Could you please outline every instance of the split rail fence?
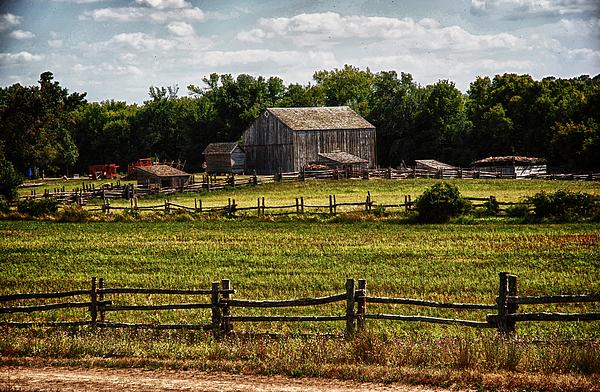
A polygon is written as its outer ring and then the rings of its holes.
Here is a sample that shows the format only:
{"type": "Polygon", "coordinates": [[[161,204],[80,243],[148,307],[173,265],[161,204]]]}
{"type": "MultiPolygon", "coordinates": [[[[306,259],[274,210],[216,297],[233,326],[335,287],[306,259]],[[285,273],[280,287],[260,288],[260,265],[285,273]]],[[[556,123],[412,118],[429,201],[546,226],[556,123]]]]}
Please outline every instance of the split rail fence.
{"type": "MultiPolygon", "coordinates": [[[[111,199],[130,199],[148,195],[159,194],[167,196],[177,193],[222,190],[228,188],[245,187],[276,182],[303,181],[309,178],[322,179],[335,179],[358,178],[368,179],[375,178],[395,179],[418,178],[427,178],[450,179],[454,178],[473,179],[498,179],[515,178],[515,175],[509,175],[498,172],[487,172],[471,169],[442,169],[438,170],[416,169],[388,169],[372,169],[365,171],[357,171],[328,169],[318,170],[305,170],[298,172],[282,172],[271,175],[236,176],[232,174],[226,177],[219,177],[212,175],[202,175],[198,182],[193,175],[190,183],[177,188],[166,187],[150,184],[123,184],[119,181],[106,183],[98,187],[93,183],[82,182],[82,186],[71,190],[66,190],[64,186],[47,189],[39,193],[34,188],[30,194],[21,199],[53,198],[62,203],[75,203],[83,205],[89,200],[94,198],[111,199]]],[[[537,179],[595,181],[600,180],[600,173],[590,173],[586,174],[558,174],[538,175],[527,177],[537,179]]]]}
{"type": "Polygon", "coordinates": [[[347,279],[344,292],[324,297],[281,300],[253,300],[232,298],[235,293],[229,280],[211,283],[211,289],[199,290],[153,289],[145,288],[107,288],[104,279],[92,278],[90,289],[49,293],[28,293],[0,295],[0,303],[29,300],[86,297],[86,301],[23,306],[0,306],[0,314],[30,313],[72,308],[87,308],[90,316],[86,320],[70,321],[26,322],[0,321],[0,326],[21,327],[46,326],[55,327],[89,326],[103,328],[177,329],[209,330],[230,335],[234,330],[234,325],[251,322],[345,322],[345,335],[349,337],[365,329],[368,320],[385,320],[455,325],[476,328],[495,328],[500,334],[515,334],[517,323],[548,321],[556,322],[579,321],[600,321],[600,313],[519,312],[521,306],[537,304],[558,304],[600,302],[600,294],[537,296],[519,296],[516,276],[502,271],[499,275],[498,295],[494,304],[463,303],[450,303],[408,298],[381,297],[368,294],[366,280],[347,279]],[[113,312],[140,311],[161,311],[175,309],[210,309],[210,323],[182,323],[174,324],[110,322],[107,315],[113,312]],[[495,314],[488,314],[485,320],[471,320],[414,315],[377,313],[370,310],[378,304],[389,304],[462,310],[496,310],[495,314]],[[332,303],[341,303],[343,308],[337,315],[238,315],[238,309],[261,308],[282,308],[313,307],[332,303]],[[140,305],[119,304],[107,298],[114,294],[145,294],[182,295],[193,297],[194,301],[183,303],[140,305]]]}
{"type": "MultiPolygon", "coordinates": [[[[324,204],[306,202],[304,197],[297,197],[288,204],[276,205],[267,204],[264,197],[258,197],[255,206],[240,206],[234,198],[228,198],[227,205],[209,206],[205,205],[201,199],[194,198],[194,206],[187,206],[166,200],[162,203],[154,205],[139,206],[137,198],[131,199],[129,207],[111,205],[109,199],[105,199],[102,205],[88,210],[94,212],[101,211],[109,214],[112,210],[149,211],[161,212],[184,211],[195,213],[219,213],[231,217],[235,217],[241,214],[254,214],[258,216],[275,215],[299,215],[303,214],[324,215],[336,215],[344,209],[348,212],[348,207],[352,207],[369,212],[384,210],[398,210],[411,211],[415,204],[411,195],[404,195],[398,203],[376,203],[371,193],[368,191],[364,201],[348,202],[338,202],[335,194],[328,195],[328,199],[324,204]]],[[[507,207],[517,205],[530,205],[526,202],[506,202],[498,201],[494,195],[487,197],[467,197],[466,199],[472,202],[472,206],[476,208],[491,206],[498,212],[504,211],[507,207]]]]}

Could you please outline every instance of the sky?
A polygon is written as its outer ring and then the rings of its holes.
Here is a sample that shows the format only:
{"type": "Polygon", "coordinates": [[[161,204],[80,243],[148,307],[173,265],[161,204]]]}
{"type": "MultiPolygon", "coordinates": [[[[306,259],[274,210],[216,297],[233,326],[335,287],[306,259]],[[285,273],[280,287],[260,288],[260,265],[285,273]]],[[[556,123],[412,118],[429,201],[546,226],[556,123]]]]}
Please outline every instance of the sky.
{"type": "Polygon", "coordinates": [[[594,76],[600,73],[600,0],[359,0],[353,1],[259,0],[0,0],[0,86],[36,84],[41,73],[50,70],[58,81],[71,92],[87,92],[88,101],[117,100],[140,103],[147,99],[150,86],[179,86],[179,96],[187,95],[187,85],[203,86],[202,79],[212,73],[249,74],[255,76],[279,76],[286,83],[309,84],[315,71],[339,69],[347,63],[374,72],[392,70],[411,73],[418,84],[427,85],[442,79],[453,81],[459,89],[466,92],[475,77],[509,73],[529,74],[538,79],[548,76],[567,78],[585,74],[594,76]]]}

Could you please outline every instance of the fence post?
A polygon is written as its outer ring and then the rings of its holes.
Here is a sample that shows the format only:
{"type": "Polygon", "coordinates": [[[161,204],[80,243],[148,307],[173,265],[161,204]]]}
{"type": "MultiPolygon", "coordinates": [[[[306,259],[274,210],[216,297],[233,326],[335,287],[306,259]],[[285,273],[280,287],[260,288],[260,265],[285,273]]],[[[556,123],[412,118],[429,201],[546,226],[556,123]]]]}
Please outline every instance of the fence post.
{"type": "Polygon", "coordinates": [[[221,299],[225,300],[222,308],[222,314],[223,318],[222,325],[222,329],[225,334],[229,334],[233,329],[232,323],[226,318],[231,315],[229,303],[226,301],[230,298],[230,294],[228,290],[231,290],[231,283],[229,279],[223,279],[221,282],[221,287],[223,291],[221,293],[221,299]]]}
{"type": "Polygon", "coordinates": [[[355,316],[354,312],[355,294],[355,280],[352,278],[348,278],[346,282],[346,337],[350,337],[354,335],[355,329],[355,316]]]}
{"type": "Polygon", "coordinates": [[[334,193],[333,198],[333,210],[335,216],[337,213],[337,206],[336,197],[334,193]]]}
{"type": "Polygon", "coordinates": [[[220,301],[220,297],[219,282],[212,282],[211,285],[211,323],[214,330],[218,329],[221,325],[221,316],[220,301]]]}
{"type": "MultiPolygon", "coordinates": [[[[516,322],[510,319],[510,315],[516,313],[518,310],[518,306],[513,299],[507,299],[507,312],[508,316],[507,323],[508,333],[516,333],[516,322]]],[[[508,296],[513,297],[519,296],[518,295],[517,275],[508,275],[508,296]]]]}
{"type": "Polygon", "coordinates": [[[304,200],[303,196],[300,197],[301,207],[301,213],[304,214],[304,200]]]}
{"type": "Polygon", "coordinates": [[[90,298],[91,306],[90,304],[91,322],[92,326],[96,328],[97,320],[97,293],[96,289],[97,285],[97,279],[94,275],[94,277],[92,277],[91,285],[90,298]]]}
{"type": "Polygon", "coordinates": [[[358,279],[358,289],[356,294],[357,308],[356,320],[357,324],[357,330],[359,333],[365,330],[366,318],[365,319],[366,311],[367,293],[366,289],[367,281],[364,279],[358,279]]]}
{"type": "MultiPolygon", "coordinates": [[[[105,282],[103,277],[99,278],[98,287],[98,301],[103,302],[105,298],[104,290],[105,286],[105,282]]],[[[100,322],[102,325],[105,321],[105,306],[106,305],[102,304],[99,306],[100,314],[100,322]]]]}
{"type": "Polygon", "coordinates": [[[264,217],[265,213],[265,199],[263,195],[262,200],[262,214],[264,217]]]}
{"type": "Polygon", "coordinates": [[[515,333],[515,322],[509,319],[509,314],[516,312],[517,308],[516,304],[511,304],[507,296],[517,295],[517,277],[506,272],[501,272],[499,275],[499,293],[496,301],[498,306],[498,315],[497,324],[498,332],[504,335],[515,333]]]}
{"type": "Polygon", "coordinates": [[[329,211],[330,215],[334,213],[333,212],[332,196],[330,193],[329,198],[329,211]]]}

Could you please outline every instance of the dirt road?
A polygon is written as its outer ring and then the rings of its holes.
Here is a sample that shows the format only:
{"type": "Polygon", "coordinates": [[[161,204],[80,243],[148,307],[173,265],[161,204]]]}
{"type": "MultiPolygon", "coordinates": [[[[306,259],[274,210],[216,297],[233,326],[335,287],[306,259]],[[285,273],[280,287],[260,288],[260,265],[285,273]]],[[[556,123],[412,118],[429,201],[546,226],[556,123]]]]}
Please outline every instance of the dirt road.
{"type": "Polygon", "coordinates": [[[446,390],[395,384],[380,384],[310,378],[291,378],[280,376],[257,376],[189,371],[152,370],[134,369],[113,369],[99,368],[91,369],[56,367],[37,368],[4,366],[0,368],[0,392],[11,391],[42,392],[59,391],[63,392],[80,391],[112,392],[121,391],[181,391],[238,392],[278,391],[279,392],[364,391],[439,392],[446,390]]]}

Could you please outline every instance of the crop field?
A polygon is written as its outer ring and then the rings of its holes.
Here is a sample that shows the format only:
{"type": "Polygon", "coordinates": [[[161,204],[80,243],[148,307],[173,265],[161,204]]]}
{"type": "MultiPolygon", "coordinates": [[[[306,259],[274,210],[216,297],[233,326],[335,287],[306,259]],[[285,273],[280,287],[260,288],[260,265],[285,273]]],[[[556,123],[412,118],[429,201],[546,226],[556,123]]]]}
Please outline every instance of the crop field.
{"type": "MultiPolygon", "coordinates": [[[[519,224],[500,219],[483,219],[463,224],[419,225],[385,221],[222,219],[181,222],[154,221],[66,223],[43,221],[0,221],[0,293],[57,291],[89,288],[91,276],[105,277],[107,287],[209,288],[211,280],[230,279],[240,299],[279,299],[323,296],[343,292],[346,278],[367,279],[369,294],[457,302],[494,303],[498,288],[498,272],[506,271],[519,275],[519,291],[525,295],[580,294],[600,293],[600,223],[542,224],[519,224]]],[[[565,371],[600,374],[599,322],[521,323],[516,327],[519,342],[543,342],[549,346],[520,349],[516,362],[507,352],[512,345],[490,354],[488,345],[497,341],[495,330],[477,330],[428,324],[369,320],[367,325],[371,338],[359,342],[367,353],[349,354],[353,361],[380,366],[408,365],[429,368],[481,367],[485,369],[509,368],[527,371],[554,371],[564,365],[561,360],[570,361],[565,371]],[[453,354],[445,358],[439,344],[451,344],[453,354]],[[400,353],[410,349],[413,354],[400,358],[400,353]],[[473,343],[472,352],[462,346],[473,343]]],[[[55,358],[122,357],[202,360],[205,366],[223,369],[251,364],[253,371],[290,373],[303,368],[301,374],[328,375],[324,368],[308,368],[307,361],[329,364],[352,362],[338,351],[346,349],[350,343],[288,340],[268,343],[223,342],[188,333],[136,333],[127,331],[73,332],[70,340],[58,330],[47,335],[35,330],[6,330],[0,349],[2,356],[47,356],[55,358]],[[285,350],[292,353],[286,363],[276,360],[285,350]]],[[[254,203],[259,195],[279,204],[299,196],[324,200],[332,192],[341,200],[360,200],[371,190],[374,200],[391,200],[403,194],[418,195],[435,180],[348,181],[272,184],[251,188],[211,192],[200,196],[209,203],[221,204],[232,196],[240,203],[254,203]]],[[[600,184],[585,182],[452,180],[465,196],[497,196],[499,200],[515,200],[542,190],[569,189],[599,194],[600,184]]],[[[108,313],[110,321],[145,322],[208,322],[211,311],[201,310],[108,313]]],[[[235,331],[298,333],[343,333],[343,322],[322,323],[242,323],[234,324],[235,331]]],[[[369,311],[459,318],[484,321],[488,311],[456,311],[401,306],[369,305],[369,311]]],[[[34,316],[1,315],[0,320],[69,320],[88,317],[85,310],[52,311],[34,316]]],[[[600,312],[599,304],[525,306],[527,311],[600,312]]],[[[167,302],[165,296],[132,295],[112,295],[115,303],[142,304],[167,302]]],[[[342,315],[344,304],[333,304],[317,308],[303,308],[293,314],[342,315]]],[[[266,310],[243,310],[243,314],[290,314],[288,309],[266,310]]],[[[341,376],[393,381],[395,376],[364,376],[341,376]]],[[[193,202],[194,195],[179,195],[180,202],[193,202]]]]}

